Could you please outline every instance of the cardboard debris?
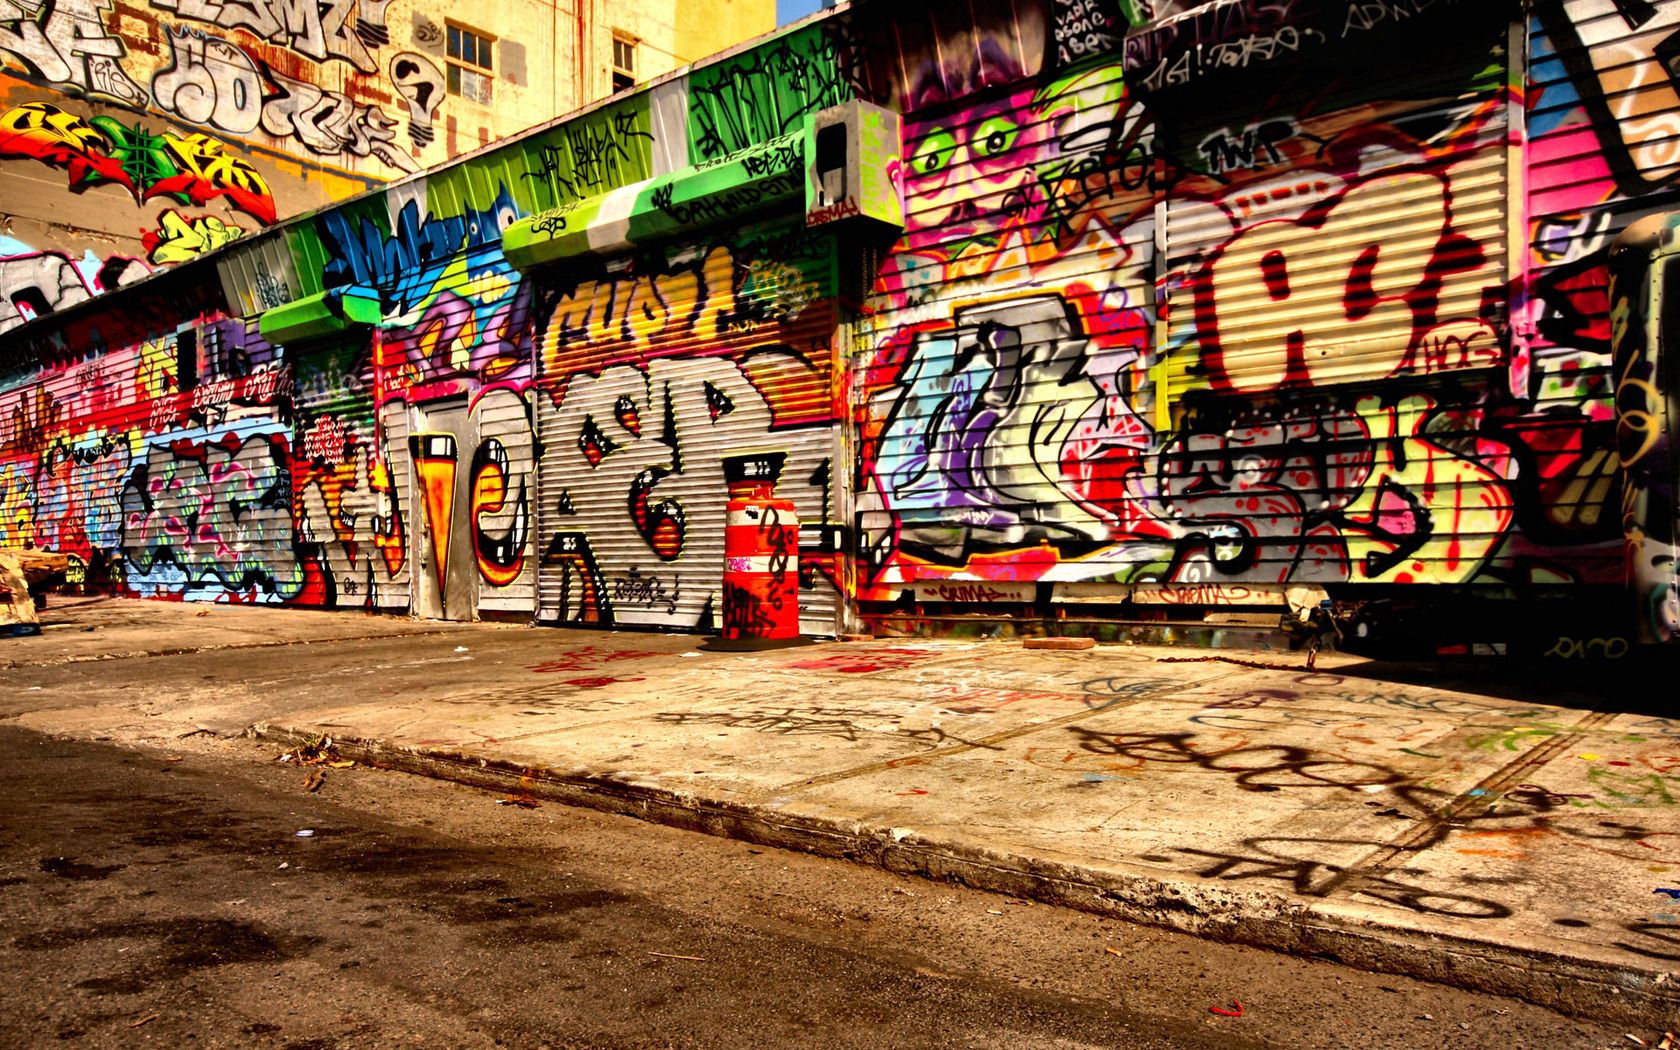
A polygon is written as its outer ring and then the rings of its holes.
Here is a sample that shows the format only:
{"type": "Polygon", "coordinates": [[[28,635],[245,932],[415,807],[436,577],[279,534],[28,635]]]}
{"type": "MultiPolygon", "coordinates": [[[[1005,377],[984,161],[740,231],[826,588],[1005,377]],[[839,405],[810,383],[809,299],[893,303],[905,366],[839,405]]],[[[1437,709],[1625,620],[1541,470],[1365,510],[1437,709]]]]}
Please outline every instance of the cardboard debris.
{"type": "Polygon", "coordinates": [[[13,550],[0,550],[0,626],[38,623],[38,618],[33,600],[28,589],[29,584],[21,555],[32,552],[13,550]]]}

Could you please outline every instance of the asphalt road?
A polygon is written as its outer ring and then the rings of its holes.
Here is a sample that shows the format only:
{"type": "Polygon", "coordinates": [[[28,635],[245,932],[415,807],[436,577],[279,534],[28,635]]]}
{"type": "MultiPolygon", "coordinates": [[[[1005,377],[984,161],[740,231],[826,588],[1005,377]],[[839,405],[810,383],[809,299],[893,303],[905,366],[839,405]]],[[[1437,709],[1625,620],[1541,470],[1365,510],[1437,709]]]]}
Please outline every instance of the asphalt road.
{"type": "Polygon", "coordinates": [[[138,751],[100,742],[68,742],[0,725],[0,1046],[253,1046],[313,1050],[390,1047],[1093,1047],[1490,1048],[1631,1046],[1621,1030],[1569,1020],[1535,1007],[1310,960],[1222,945],[862,867],[551,805],[526,810],[471,789],[378,770],[331,769],[317,794],[303,791],[308,771],[276,763],[273,747],[201,735],[138,751]]]}

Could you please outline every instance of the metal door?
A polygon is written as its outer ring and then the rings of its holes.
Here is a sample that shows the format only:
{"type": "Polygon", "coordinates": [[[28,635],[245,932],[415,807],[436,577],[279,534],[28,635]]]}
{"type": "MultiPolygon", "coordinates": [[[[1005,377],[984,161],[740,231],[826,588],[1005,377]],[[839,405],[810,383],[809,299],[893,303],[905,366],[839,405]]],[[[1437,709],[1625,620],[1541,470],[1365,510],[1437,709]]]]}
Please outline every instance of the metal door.
{"type": "Polygon", "coordinates": [[[407,439],[413,488],[410,503],[413,523],[411,559],[416,568],[413,575],[414,615],[420,619],[473,620],[477,614],[476,561],[471,539],[470,504],[470,472],[461,461],[478,445],[465,400],[455,400],[411,408],[412,430],[407,439]]]}

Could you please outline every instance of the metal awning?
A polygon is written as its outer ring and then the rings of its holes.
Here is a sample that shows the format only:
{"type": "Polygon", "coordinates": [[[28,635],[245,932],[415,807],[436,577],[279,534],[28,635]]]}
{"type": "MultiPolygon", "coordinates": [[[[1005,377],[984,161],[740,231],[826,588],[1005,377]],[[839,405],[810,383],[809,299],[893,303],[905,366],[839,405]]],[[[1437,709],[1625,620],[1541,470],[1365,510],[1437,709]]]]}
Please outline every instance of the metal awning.
{"type": "Polygon", "coordinates": [[[581,255],[610,253],[706,226],[736,222],[777,209],[801,214],[804,209],[804,133],[784,135],[706,164],[693,166],[551,209],[512,224],[503,234],[502,251],[513,266],[521,271],[581,255]]]}
{"type": "Polygon", "coordinates": [[[288,343],[341,333],[356,325],[376,325],[382,320],[382,314],[378,292],[367,288],[351,287],[329,290],[268,309],[261,314],[259,325],[261,335],[272,343],[288,343]]]}

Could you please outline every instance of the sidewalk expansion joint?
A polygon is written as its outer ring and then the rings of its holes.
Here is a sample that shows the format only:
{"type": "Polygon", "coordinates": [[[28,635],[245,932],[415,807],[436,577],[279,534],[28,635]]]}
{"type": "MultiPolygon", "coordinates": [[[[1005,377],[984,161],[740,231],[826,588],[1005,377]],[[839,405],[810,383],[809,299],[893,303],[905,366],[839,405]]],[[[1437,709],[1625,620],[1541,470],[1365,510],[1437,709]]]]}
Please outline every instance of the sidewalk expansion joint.
{"type": "Polygon", "coordinates": [[[1614,712],[1595,711],[1587,714],[1572,727],[1573,731],[1548,738],[1490,774],[1434,812],[1413,824],[1392,840],[1346,868],[1313,891],[1314,896],[1329,897],[1351,885],[1356,887],[1361,881],[1382,877],[1396,866],[1403,856],[1416,854],[1441,843],[1450,836],[1453,824],[1469,816],[1485,813],[1498,803],[1509,788],[1527,780],[1530,774],[1547,765],[1560,754],[1578,745],[1588,732],[1614,720],[1614,712]]]}

